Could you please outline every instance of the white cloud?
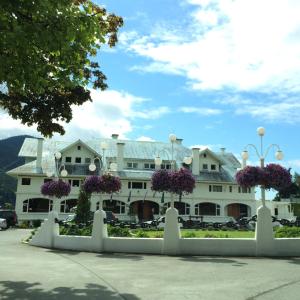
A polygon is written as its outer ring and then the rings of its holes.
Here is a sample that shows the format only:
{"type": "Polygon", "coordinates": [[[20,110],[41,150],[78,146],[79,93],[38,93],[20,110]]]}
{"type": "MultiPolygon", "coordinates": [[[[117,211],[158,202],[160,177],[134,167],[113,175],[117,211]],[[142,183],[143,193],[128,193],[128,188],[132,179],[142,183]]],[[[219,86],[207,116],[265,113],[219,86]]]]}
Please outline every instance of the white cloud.
{"type": "Polygon", "coordinates": [[[189,26],[177,30],[167,28],[158,30],[153,25],[155,31],[146,36],[138,36],[136,31],[132,40],[129,35],[124,44],[127,50],[150,59],[149,67],[143,71],[156,72],[168,72],[172,74],[185,74],[193,89],[201,90],[206,89],[220,89],[228,87],[243,91],[255,90],[259,89],[266,92],[287,90],[296,92],[300,90],[300,41],[298,37],[300,30],[300,1],[290,0],[280,0],[276,1],[268,0],[239,0],[235,1],[227,0],[219,1],[187,0],[187,4],[193,4],[193,10],[189,26]]]}
{"type": "Polygon", "coordinates": [[[217,115],[222,114],[222,110],[218,109],[209,108],[203,107],[181,107],[178,109],[180,112],[187,113],[194,113],[198,114],[202,116],[206,116],[217,115]]]}
{"type": "Polygon", "coordinates": [[[142,141],[155,142],[155,140],[150,137],[144,136],[142,136],[136,139],[138,141],[142,141]]]}
{"type": "MultiPolygon", "coordinates": [[[[64,126],[66,133],[63,139],[71,140],[78,138],[110,137],[112,133],[117,133],[122,138],[126,138],[126,135],[132,131],[134,122],[137,118],[148,119],[156,119],[165,114],[170,112],[167,107],[158,107],[154,109],[150,107],[146,110],[141,110],[145,103],[151,105],[150,100],[132,95],[126,92],[112,90],[102,91],[91,90],[91,95],[93,102],[86,102],[80,106],[73,106],[73,120],[69,123],[60,123],[64,126]]],[[[0,138],[5,138],[12,135],[23,134],[40,135],[36,130],[36,126],[30,127],[23,125],[20,121],[14,120],[3,111],[0,115],[0,138]]],[[[55,134],[54,139],[62,139],[61,135],[55,134]]]]}

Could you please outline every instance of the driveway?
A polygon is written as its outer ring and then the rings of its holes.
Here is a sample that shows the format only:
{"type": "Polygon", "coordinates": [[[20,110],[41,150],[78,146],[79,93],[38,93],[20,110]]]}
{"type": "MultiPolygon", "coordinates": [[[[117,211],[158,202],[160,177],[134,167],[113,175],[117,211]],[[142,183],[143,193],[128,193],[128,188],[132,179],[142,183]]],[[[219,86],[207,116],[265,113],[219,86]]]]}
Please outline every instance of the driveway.
{"type": "Polygon", "coordinates": [[[51,250],[29,246],[20,242],[31,231],[10,229],[6,231],[0,231],[0,299],[19,300],[33,299],[44,300],[52,300],[57,299],[70,300],[84,299],[117,300],[121,299],[134,300],[142,299],[149,300],[200,299],[237,300],[241,299],[256,300],[276,299],[281,300],[295,300],[300,298],[300,258],[288,259],[279,259],[223,257],[174,257],[147,255],[123,254],[102,254],[51,250]]]}

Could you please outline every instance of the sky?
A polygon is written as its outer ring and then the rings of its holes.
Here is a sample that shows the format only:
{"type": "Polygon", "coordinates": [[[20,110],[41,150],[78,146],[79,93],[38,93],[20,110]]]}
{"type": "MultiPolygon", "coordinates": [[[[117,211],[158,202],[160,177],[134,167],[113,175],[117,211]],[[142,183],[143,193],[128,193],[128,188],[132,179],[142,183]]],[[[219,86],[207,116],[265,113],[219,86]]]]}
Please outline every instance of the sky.
{"type": "MultiPolygon", "coordinates": [[[[118,45],[114,48],[102,47],[96,58],[108,79],[109,89],[104,92],[91,90],[93,102],[73,109],[73,121],[65,126],[66,136],[54,136],[59,140],[89,139],[103,137],[110,137],[112,133],[118,133],[122,139],[168,141],[169,134],[174,133],[188,147],[199,145],[217,151],[222,147],[238,156],[248,143],[260,146],[260,141],[255,129],[260,126],[265,127],[264,148],[273,143],[279,145],[284,153],[284,165],[300,173],[300,98],[300,0],[164,0],[103,0],[96,3],[105,6],[107,10],[123,17],[124,25],[120,32],[118,45]]],[[[3,110],[0,114],[0,139],[19,134],[29,134],[38,135],[34,127],[29,128],[12,119],[3,110]]],[[[266,159],[267,162],[274,162],[275,149],[271,149],[266,159]]],[[[257,164],[258,159],[254,151],[250,150],[250,163],[257,164]]]]}

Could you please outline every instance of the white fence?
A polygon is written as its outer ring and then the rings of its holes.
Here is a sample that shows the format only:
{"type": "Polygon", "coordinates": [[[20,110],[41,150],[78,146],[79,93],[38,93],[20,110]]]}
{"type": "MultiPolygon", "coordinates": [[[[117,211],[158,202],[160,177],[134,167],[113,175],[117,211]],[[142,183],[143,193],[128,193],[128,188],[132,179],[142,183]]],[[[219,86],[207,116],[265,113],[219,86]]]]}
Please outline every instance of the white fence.
{"type": "Polygon", "coordinates": [[[258,216],[255,238],[251,239],[209,238],[181,238],[179,229],[177,223],[177,210],[173,208],[169,208],[166,215],[166,222],[164,238],[139,238],[107,237],[107,227],[104,223],[105,211],[96,211],[94,215],[93,231],[91,237],[83,236],[63,236],[59,235],[59,225],[54,221],[58,214],[55,212],[50,212],[48,217],[33,237],[30,243],[32,245],[49,248],[64,249],[77,251],[100,252],[117,252],[130,253],[153,254],[180,255],[206,255],[229,256],[300,256],[300,238],[280,239],[273,238],[271,216],[269,210],[265,207],[260,207],[257,212],[258,216]]]}

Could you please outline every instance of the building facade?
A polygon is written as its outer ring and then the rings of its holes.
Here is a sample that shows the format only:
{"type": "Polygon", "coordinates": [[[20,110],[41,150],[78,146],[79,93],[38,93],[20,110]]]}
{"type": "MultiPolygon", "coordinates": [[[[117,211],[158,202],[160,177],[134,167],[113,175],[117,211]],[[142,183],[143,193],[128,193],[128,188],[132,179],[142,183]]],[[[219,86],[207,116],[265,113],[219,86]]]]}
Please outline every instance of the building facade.
{"type": "MultiPolygon", "coordinates": [[[[19,220],[27,220],[44,219],[52,209],[58,211],[61,219],[65,218],[71,213],[72,207],[76,206],[80,187],[86,176],[99,173],[102,160],[102,170],[105,168],[113,174],[120,177],[122,184],[121,192],[110,195],[102,195],[104,209],[114,212],[120,220],[132,219],[142,221],[152,219],[164,214],[166,209],[170,204],[170,195],[166,193],[159,193],[151,190],[151,176],[157,168],[171,169],[172,153],[175,164],[175,168],[186,167],[191,170],[196,180],[196,187],[193,193],[175,199],[175,206],[183,218],[187,220],[190,216],[200,217],[208,221],[224,222],[231,218],[248,217],[256,214],[257,201],[255,199],[255,188],[247,189],[239,187],[235,180],[235,174],[240,166],[239,162],[232,153],[226,152],[224,148],[219,152],[214,152],[208,149],[202,150],[198,148],[189,149],[183,145],[181,139],[177,139],[175,143],[150,142],[140,141],[121,140],[114,134],[111,139],[94,140],[85,142],[78,140],[72,143],[30,138],[26,138],[18,155],[25,158],[25,164],[8,172],[8,174],[17,178],[18,182],[16,197],[16,210],[19,220]],[[64,179],[71,183],[71,192],[69,196],[61,199],[50,199],[41,195],[40,186],[49,179],[49,174],[54,174],[65,168],[69,173],[64,179]],[[184,157],[192,157],[191,166],[183,163],[184,157]],[[91,163],[96,163],[97,171],[92,172],[88,169],[91,163]],[[162,160],[161,166],[156,166],[154,160],[158,155],[162,160]],[[107,150],[103,150],[100,145],[104,142],[108,145],[107,150]],[[58,161],[53,154],[61,152],[61,157],[58,161]],[[112,170],[113,164],[116,169],[112,170]]],[[[91,211],[99,209],[99,195],[91,195],[91,211]]],[[[289,212],[285,206],[284,211],[289,212]]]]}

